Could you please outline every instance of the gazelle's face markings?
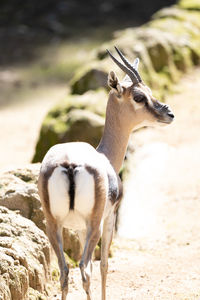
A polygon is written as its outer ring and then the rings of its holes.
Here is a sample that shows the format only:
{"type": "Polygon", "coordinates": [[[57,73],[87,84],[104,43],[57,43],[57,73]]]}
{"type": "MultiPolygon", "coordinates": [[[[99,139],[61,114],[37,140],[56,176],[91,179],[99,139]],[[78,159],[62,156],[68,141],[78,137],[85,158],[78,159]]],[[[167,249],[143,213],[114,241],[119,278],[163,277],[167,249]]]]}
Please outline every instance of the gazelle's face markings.
{"type": "Polygon", "coordinates": [[[128,97],[128,101],[133,104],[132,105],[135,114],[134,116],[137,120],[137,124],[136,128],[143,126],[154,126],[160,124],[170,124],[173,120],[174,116],[170,109],[167,105],[160,102],[153,97],[151,90],[147,86],[142,83],[135,85],[130,83],[128,88],[127,82],[125,87],[122,82],[124,98],[128,97]]]}
{"type": "Polygon", "coordinates": [[[120,116],[119,120],[121,119],[125,126],[128,126],[130,130],[130,128],[136,128],[149,125],[154,125],[160,123],[165,124],[169,124],[173,121],[174,116],[170,109],[167,105],[161,103],[153,97],[151,90],[144,84],[138,71],[139,58],[135,59],[133,64],[131,64],[117,47],[114,47],[116,51],[123,63],[118,60],[107,50],[108,53],[111,58],[119,67],[126,75],[121,84],[114,72],[110,72],[108,79],[108,83],[112,90],[114,95],[118,100],[118,106],[116,114],[120,116]]]}
{"type": "Polygon", "coordinates": [[[112,72],[108,80],[114,94],[117,97],[120,111],[120,117],[126,125],[136,129],[145,126],[152,126],[168,124],[172,122],[174,117],[170,109],[167,105],[163,104],[153,97],[152,92],[149,87],[148,87],[143,83],[134,84],[130,81],[124,80],[120,83],[114,72],[112,72]]]}

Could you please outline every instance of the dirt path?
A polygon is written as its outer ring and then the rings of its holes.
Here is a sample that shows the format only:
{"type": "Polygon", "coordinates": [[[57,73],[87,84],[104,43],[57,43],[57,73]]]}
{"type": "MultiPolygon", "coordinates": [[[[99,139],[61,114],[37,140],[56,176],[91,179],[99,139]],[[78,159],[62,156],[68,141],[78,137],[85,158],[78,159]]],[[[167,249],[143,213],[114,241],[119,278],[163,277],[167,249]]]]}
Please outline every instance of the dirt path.
{"type": "MultiPolygon", "coordinates": [[[[108,300],[120,299],[129,300],[195,300],[200,299],[200,160],[199,156],[200,150],[200,141],[199,137],[200,131],[200,69],[196,69],[192,74],[186,75],[178,86],[178,93],[170,97],[168,102],[175,113],[176,119],[173,125],[165,128],[143,130],[134,134],[134,139],[137,145],[135,156],[138,162],[132,161],[136,171],[134,179],[137,184],[140,179],[140,188],[133,182],[132,186],[139,190],[138,194],[133,194],[132,201],[137,203],[131,212],[133,224],[129,226],[132,239],[114,238],[114,257],[109,260],[109,269],[107,287],[108,300]]],[[[81,284],[79,269],[73,269],[70,273],[70,283],[69,300],[76,300],[85,299],[81,284]]],[[[95,261],[93,270],[92,289],[95,300],[100,299],[100,282],[99,263],[95,261]]],[[[52,299],[59,299],[58,296],[52,299]]]]}

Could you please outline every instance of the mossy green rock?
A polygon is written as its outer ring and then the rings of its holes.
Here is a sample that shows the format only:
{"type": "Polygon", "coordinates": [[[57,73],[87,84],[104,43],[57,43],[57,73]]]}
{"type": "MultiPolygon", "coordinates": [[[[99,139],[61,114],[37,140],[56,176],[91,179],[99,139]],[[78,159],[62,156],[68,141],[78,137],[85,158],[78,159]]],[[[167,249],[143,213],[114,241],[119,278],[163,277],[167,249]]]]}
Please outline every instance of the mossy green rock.
{"type": "Polygon", "coordinates": [[[80,141],[87,142],[96,147],[102,135],[104,124],[104,118],[106,107],[107,99],[107,95],[102,89],[97,92],[90,91],[82,96],[68,96],[66,99],[51,110],[46,117],[42,125],[38,142],[36,147],[36,151],[32,162],[37,162],[42,160],[48,149],[52,146],[58,143],[68,142],[75,141],[80,141]]]}
{"type": "Polygon", "coordinates": [[[93,66],[89,67],[85,68],[85,67],[81,70],[75,76],[71,82],[71,93],[74,94],[84,94],[86,91],[91,90],[95,90],[101,87],[105,88],[107,83],[107,73],[103,70],[98,67],[93,66]]]}
{"type": "Polygon", "coordinates": [[[200,10],[200,1],[198,0],[183,0],[179,1],[179,6],[185,9],[194,10],[200,10]]]}
{"type": "MultiPolygon", "coordinates": [[[[199,9],[200,5],[200,1],[181,0],[176,6],[165,8],[157,12],[153,17],[152,21],[139,28],[131,28],[116,32],[115,37],[111,42],[103,44],[100,48],[96,50],[96,60],[90,64],[96,66],[95,71],[97,73],[107,72],[114,69],[121,75],[121,72],[116,67],[107,55],[106,49],[113,50],[116,44],[130,60],[138,56],[141,60],[139,69],[144,82],[152,88],[156,97],[164,98],[166,91],[172,91],[174,83],[178,81],[182,73],[194,65],[198,64],[200,60],[200,13],[199,9]]],[[[72,81],[72,89],[73,93],[81,93],[88,90],[89,85],[85,84],[83,88],[82,83],[86,83],[88,79],[93,89],[96,85],[96,79],[92,76],[87,75],[93,73],[91,69],[87,68],[87,71],[82,70],[72,81]]]]}
{"type": "Polygon", "coordinates": [[[78,235],[73,231],[69,229],[64,229],[63,232],[63,246],[64,250],[67,254],[68,256],[76,265],[79,260],[80,260],[82,253],[81,245],[79,241],[78,235]]]}

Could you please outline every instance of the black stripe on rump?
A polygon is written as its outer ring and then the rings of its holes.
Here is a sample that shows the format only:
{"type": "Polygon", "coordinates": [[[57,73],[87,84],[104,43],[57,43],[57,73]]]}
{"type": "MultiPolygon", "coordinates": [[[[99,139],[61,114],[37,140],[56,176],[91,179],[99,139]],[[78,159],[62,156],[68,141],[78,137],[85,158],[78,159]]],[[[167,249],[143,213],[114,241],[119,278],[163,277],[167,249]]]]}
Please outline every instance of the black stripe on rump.
{"type": "Polygon", "coordinates": [[[68,176],[69,182],[69,190],[68,190],[70,201],[70,210],[74,210],[75,190],[75,184],[74,177],[75,171],[74,173],[76,166],[77,165],[71,165],[73,164],[68,165],[66,164],[62,164],[62,168],[63,167],[67,170],[65,171],[63,170],[64,173],[68,176]]]}

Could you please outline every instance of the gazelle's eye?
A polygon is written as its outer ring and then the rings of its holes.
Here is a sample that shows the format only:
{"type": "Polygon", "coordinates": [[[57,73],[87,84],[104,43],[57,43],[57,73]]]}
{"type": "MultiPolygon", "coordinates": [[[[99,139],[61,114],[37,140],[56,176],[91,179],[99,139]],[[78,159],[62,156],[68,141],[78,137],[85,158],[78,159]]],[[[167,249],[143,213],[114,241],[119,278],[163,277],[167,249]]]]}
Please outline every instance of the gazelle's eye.
{"type": "Polygon", "coordinates": [[[137,103],[146,102],[146,98],[145,95],[141,94],[136,94],[135,96],[134,94],[134,99],[137,103]]]}

